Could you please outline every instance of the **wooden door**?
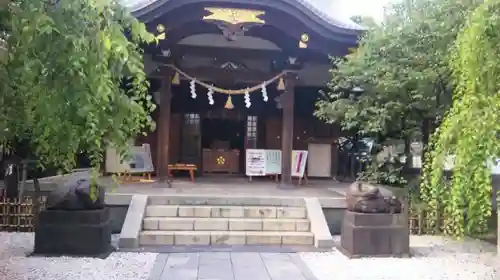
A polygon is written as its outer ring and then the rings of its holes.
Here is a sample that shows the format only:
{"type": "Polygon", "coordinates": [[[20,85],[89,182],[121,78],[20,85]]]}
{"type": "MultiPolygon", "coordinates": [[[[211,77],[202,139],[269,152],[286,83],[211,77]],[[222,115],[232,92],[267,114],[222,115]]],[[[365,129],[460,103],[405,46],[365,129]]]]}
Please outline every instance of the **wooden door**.
{"type": "Polygon", "coordinates": [[[332,144],[309,143],[308,148],[308,158],[307,173],[309,177],[332,177],[331,171],[332,155],[331,157],[332,151],[332,144]]]}
{"type": "Polygon", "coordinates": [[[180,162],[186,164],[196,164],[200,169],[201,159],[201,136],[200,115],[196,113],[185,113],[184,116],[183,122],[181,130],[181,145],[180,162]]]}

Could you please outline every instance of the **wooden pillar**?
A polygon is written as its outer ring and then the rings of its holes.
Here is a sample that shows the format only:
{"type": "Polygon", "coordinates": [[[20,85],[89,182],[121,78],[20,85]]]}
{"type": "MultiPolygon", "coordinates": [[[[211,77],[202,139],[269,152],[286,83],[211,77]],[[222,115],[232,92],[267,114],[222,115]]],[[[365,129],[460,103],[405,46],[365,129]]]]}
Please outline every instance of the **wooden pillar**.
{"type": "Polygon", "coordinates": [[[157,125],[157,133],[158,137],[157,144],[157,176],[160,182],[164,182],[168,179],[169,169],[168,171],[169,157],[170,126],[171,118],[171,102],[172,94],[171,87],[173,72],[170,68],[165,68],[161,70],[162,75],[162,79],[160,91],[159,114],[157,125]]]}
{"type": "Polygon", "coordinates": [[[281,135],[282,167],[281,182],[278,188],[292,188],[292,154],[293,146],[294,114],[294,90],[297,77],[297,73],[289,73],[284,77],[285,89],[281,99],[282,107],[282,137],[281,135]]]}

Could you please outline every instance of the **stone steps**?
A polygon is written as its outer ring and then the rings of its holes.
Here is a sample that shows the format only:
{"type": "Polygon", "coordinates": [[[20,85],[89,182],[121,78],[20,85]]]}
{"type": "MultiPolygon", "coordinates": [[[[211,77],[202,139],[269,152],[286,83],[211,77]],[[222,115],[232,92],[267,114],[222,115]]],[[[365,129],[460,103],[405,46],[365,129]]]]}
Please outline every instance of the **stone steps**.
{"type": "Polygon", "coordinates": [[[205,205],[147,205],[146,210],[145,217],[177,217],[222,218],[280,218],[303,219],[307,218],[305,208],[301,207],[286,207],[264,206],[235,206],[215,205],[213,206],[205,205]]]}
{"type": "Polygon", "coordinates": [[[225,196],[161,195],[147,195],[135,194],[130,197],[129,205],[118,243],[120,248],[131,248],[136,249],[142,246],[213,245],[221,244],[232,245],[304,245],[329,250],[333,247],[333,241],[319,198],[271,197],[225,196]]]}
{"type": "Polygon", "coordinates": [[[141,231],[139,238],[140,245],[150,246],[173,245],[313,245],[314,241],[314,237],[312,233],[308,232],[293,232],[271,231],[164,231],[157,230],[153,231],[141,231]]]}
{"type": "Polygon", "coordinates": [[[143,221],[143,230],[149,230],[172,231],[208,231],[212,230],[217,231],[275,231],[298,232],[310,232],[310,222],[306,219],[264,218],[208,218],[186,217],[146,217],[143,221]]]}
{"type": "Polygon", "coordinates": [[[218,245],[222,244],[229,245],[314,245],[314,236],[310,231],[310,224],[304,207],[278,206],[259,205],[255,206],[231,205],[170,205],[150,204],[146,206],[139,241],[140,245],[218,245]]]}

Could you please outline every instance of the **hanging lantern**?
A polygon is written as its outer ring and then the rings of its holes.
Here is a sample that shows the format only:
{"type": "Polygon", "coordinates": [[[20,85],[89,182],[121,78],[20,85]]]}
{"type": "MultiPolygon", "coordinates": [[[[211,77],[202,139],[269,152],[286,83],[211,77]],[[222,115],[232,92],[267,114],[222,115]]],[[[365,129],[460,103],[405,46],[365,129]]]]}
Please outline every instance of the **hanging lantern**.
{"type": "Polygon", "coordinates": [[[233,106],[231,95],[228,95],[228,98],[224,107],[227,109],[232,109],[234,108],[234,104],[233,106]]]}
{"type": "Polygon", "coordinates": [[[280,77],[277,88],[279,90],[285,90],[285,85],[282,77],[280,77]]]}
{"type": "Polygon", "coordinates": [[[172,84],[174,85],[178,85],[180,84],[180,80],[179,73],[177,72],[175,72],[175,74],[172,80],[172,84]]]}

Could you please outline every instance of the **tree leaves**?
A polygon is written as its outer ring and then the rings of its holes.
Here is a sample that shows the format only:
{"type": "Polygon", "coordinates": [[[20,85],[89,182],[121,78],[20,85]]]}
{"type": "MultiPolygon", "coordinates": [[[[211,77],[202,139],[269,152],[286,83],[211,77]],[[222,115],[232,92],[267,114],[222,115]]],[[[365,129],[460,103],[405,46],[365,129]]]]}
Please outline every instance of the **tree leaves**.
{"type": "Polygon", "coordinates": [[[500,78],[499,49],[500,35],[497,31],[500,26],[500,0],[483,2],[470,16],[467,26],[459,35],[450,56],[453,73],[457,85],[454,97],[453,105],[433,138],[433,150],[427,161],[422,188],[422,195],[433,214],[443,209],[445,221],[444,232],[458,237],[483,232],[487,229],[487,220],[491,215],[491,167],[489,163],[500,156],[500,149],[498,143],[500,111],[500,78]],[[456,155],[452,180],[444,185],[442,167],[443,159],[450,154],[456,155]]]}
{"type": "Polygon", "coordinates": [[[415,137],[421,129],[423,120],[428,119],[433,120],[442,115],[451,104],[451,88],[447,54],[459,30],[456,26],[461,26],[465,20],[465,16],[475,7],[475,0],[466,5],[456,1],[446,0],[419,0],[390,5],[387,16],[380,25],[371,24],[368,31],[359,43],[359,48],[344,59],[333,59],[332,80],[328,85],[329,91],[325,98],[317,103],[317,116],[331,122],[340,122],[345,129],[358,128],[360,133],[385,135],[397,133],[400,138],[415,137]],[[362,94],[352,94],[353,87],[360,87],[365,90],[362,94]]]}
{"type": "Polygon", "coordinates": [[[19,139],[29,138],[42,164],[67,169],[73,167],[75,154],[85,149],[91,157],[93,165],[98,166],[103,160],[102,150],[111,144],[124,151],[130,139],[153,125],[149,114],[154,107],[148,97],[148,85],[144,71],[143,59],[139,44],[152,41],[154,37],[127,11],[113,0],[86,0],[60,1],[55,5],[49,0],[20,0],[17,7],[11,11],[11,17],[8,23],[9,34],[8,43],[9,60],[0,69],[6,73],[0,76],[6,80],[5,86],[0,89],[0,128],[4,129],[0,136],[0,142],[5,143],[19,139]]]}

